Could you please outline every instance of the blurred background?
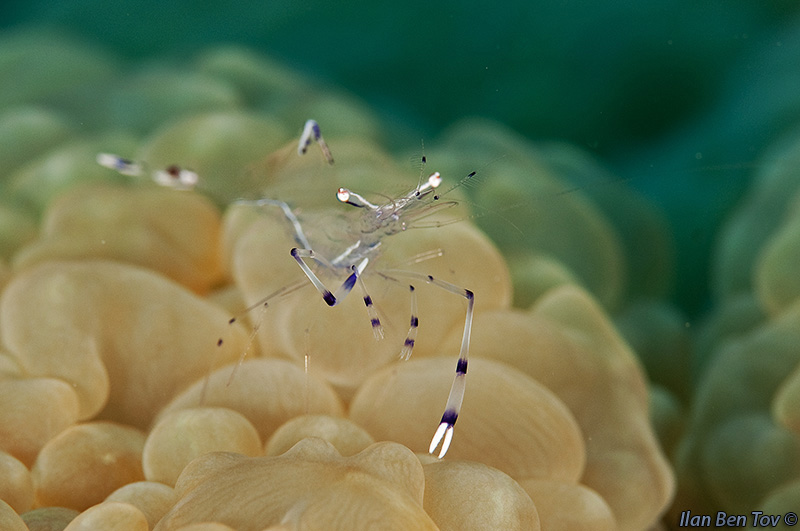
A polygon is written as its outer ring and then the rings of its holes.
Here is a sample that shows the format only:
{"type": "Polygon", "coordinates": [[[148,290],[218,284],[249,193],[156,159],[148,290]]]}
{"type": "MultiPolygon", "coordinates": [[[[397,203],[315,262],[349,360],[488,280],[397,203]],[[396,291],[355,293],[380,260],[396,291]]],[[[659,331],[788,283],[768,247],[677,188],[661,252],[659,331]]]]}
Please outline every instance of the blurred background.
{"type": "MultiPolygon", "coordinates": [[[[335,84],[366,100],[383,118],[399,127],[383,140],[404,149],[432,139],[448,125],[468,115],[494,118],[532,140],[563,140],[596,154],[620,177],[628,180],[666,212],[678,241],[676,302],[692,316],[708,306],[708,257],[716,228],[745,188],[746,177],[766,143],[781,136],[800,114],[800,38],[799,3],[789,0],[699,0],[508,2],[393,2],[254,1],[193,3],[144,0],[133,2],[9,0],[0,6],[0,23],[6,32],[32,26],[53,28],[126,61],[145,63],[155,57],[173,57],[177,66],[211,44],[238,43],[267,54],[318,81],[335,84]]],[[[14,84],[13,76],[3,75],[0,86],[14,84]]]]}

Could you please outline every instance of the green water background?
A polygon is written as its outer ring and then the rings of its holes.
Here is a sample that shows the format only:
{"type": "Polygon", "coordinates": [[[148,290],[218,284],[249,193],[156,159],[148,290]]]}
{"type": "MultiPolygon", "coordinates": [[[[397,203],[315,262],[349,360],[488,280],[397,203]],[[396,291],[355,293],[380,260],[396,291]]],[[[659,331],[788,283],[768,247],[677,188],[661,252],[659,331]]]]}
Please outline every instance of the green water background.
{"type": "MultiPolygon", "coordinates": [[[[0,8],[0,25],[5,32],[33,26],[56,27],[135,63],[157,57],[189,58],[203,48],[220,43],[239,43],[266,53],[311,76],[342,86],[368,101],[388,120],[401,121],[428,139],[453,122],[471,114],[493,118],[532,139],[563,139],[597,155],[665,211],[678,243],[676,300],[687,313],[696,314],[708,306],[708,262],[717,230],[742,193],[763,148],[796,125],[800,116],[800,2],[785,0],[703,0],[499,2],[332,2],[310,1],[170,2],[35,1],[5,1],[0,8]]],[[[420,138],[397,138],[398,147],[418,144],[420,138]]]]}

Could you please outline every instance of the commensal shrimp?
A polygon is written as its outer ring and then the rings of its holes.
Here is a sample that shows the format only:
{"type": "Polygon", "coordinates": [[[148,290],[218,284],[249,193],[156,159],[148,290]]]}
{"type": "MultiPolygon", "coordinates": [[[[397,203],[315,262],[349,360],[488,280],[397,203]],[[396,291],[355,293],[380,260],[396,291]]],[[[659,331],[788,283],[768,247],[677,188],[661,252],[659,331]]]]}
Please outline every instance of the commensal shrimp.
{"type": "MultiPolygon", "coordinates": [[[[363,277],[367,270],[399,286],[401,277],[411,281],[406,286],[411,308],[407,331],[401,344],[397,345],[400,359],[408,360],[416,345],[420,320],[415,282],[429,284],[466,301],[466,307],[461,344],[453,380],[441,419],[429,445],[428,452],[442,459],[449,449],[464,396],[475,298],[473,291],[429,274],[403,269],[376,269],[374,264],[387,238],[420,226],[434,214],[453,206],[456,202],[443,200],[437,191],[442,182],[442,176],[436,171],[425,177],[421,175],[418,184],[403,195],[372,202],[357,192],[343,187],[335,191],[338,201],[358,210],[344,225],[338,222],[327,228],[337,236],[318,243],[302,222],[299,213],[286,202],[269,198],[236,201],[233,205],[283,213],[295,245],[286,251],[304,273],[305,279],[284,285],[248,307],[243,314],[259,308],[263,311],[276,299],[284,297],[311,284],[328,307],[336,307],[342,304],[357,284],[374,338],[381,341],[385,335],[385,327],[363,277]]],[[[197,173],[176,166],[149,173],[143,165],[109,154],[100,154],[97,163],[125,174],[139,177],[148,174],[157,184],[181,190],[193,188],[197,182],[197,173]]],[[[297,146],[298,155],[305,155],[313,142],[319,146],[327,163],[333,165],[333,157],[316,121],[307,120],[297,146]]],[[[411,259],[413,264],[442,254],[442,250],[429,250],[411,259]]],[[[457,186],[475,176],[473,171],[461,180],[457,186]]],[[[254,338],[261,324],[255,322],[253,332],[254,338]]],[[[228,323],[232,324],[240,318],[233,317],[228,323]]],[[[217,345],[222,345],[224,339],[220,338],[217,345]]],[[[434,220],[428,226],[438,226],[434,220]]]]}

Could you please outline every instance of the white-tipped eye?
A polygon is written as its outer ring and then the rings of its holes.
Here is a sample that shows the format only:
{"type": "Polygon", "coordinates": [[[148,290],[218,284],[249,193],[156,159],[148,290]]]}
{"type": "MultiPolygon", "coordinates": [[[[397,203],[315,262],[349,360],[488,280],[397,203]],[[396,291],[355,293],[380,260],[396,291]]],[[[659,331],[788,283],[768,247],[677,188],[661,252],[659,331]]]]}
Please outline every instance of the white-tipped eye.
{"type": "Polygon", "coordinates": [[[434,173],[430,175],[428,179],[428,183],[430,187],[435,188],[439,186],[441,184],[442,180],[441,176],[439,172],[434,172],[434,173]]]}
{"type": "Polygon", "coordinates": [[[337,197],[339,201],[359,208],[368,208],[374,210],[378,208],[358,194],[345,188],[339,188],[337,191],[337,197]]]}
{"type": "Polygon", "coordinates": [[[197,173],[190,170],[180,168],[176,166],[171,166],[164,170],[160,170],[153,173],[153,180],[159,185],[172,188],[178,190],[192,190],[197,184],[199,179],[197,173]]]}

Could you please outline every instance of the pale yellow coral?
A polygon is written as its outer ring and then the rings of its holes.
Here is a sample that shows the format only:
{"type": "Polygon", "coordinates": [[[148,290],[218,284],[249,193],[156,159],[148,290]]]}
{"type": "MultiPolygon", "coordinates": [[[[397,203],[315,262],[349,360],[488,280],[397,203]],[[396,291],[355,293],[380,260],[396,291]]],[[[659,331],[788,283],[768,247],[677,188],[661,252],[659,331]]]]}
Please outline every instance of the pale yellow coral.
{"type": "MultiPolygon", "coordinates": [[[[576,482],[581,475],[585,464],[585,450],[583,437],[574,418],[565,405],[548,389],[510,366],[483,359],[475,359],[470,364],[468,389],[448,457],[485,463],[515,478],[537,477],[576,482]]],[[[385,368],[371,376],[358,391],[350,406],[350,418],[362,426],[376,439],[398,441],[416,451],[426,451],[433,431],[438,423],[455,367],[455,361],[449,358],[431,358],[420,360],[413,360],[385,368]]]]}
{"type": "Polygon", "coordinates": [[[40,238],[14,256],[14,266],[19,269],[46,261],[76,259],[111,259],[141,266],[160,273],[199,293],[204,293],[221,281],[221,267],[217,234],[219,233],[219,214],[207,198],[191,193],[176,193],[171,190],[149,187],[101,187],[79,188],[62,195],[48,207],[43,220],[40,238]]]}
{"type": "Polygon", "coordinates": [[[43,446],[57,434],[77,421],[79,417],[79,409],[78,396],[69,384],[61,380],[47,377],[35,378],[12,378],[0,378],[0,394],[3,406],[0,410],[0,448],[12,455],[27,465],[32,465],[43,446]]]}
{"type": "MultiPolygon", "coordinates": [[[[489,120],[472,118],[459,121],[445,132],[441,141],[443,147],[431,155],[431,160],[441,161],[442,169],[463,168],[465,158],[475,164],[494,161],[481,171],[475,183],[475,196],[480,198],[478,223],[507,257],[533,250],[536,254],[559,262],[608,308],[619,304],[624,293],[627,272],[621,239],[608,219],[584,193],[563,193],[572,187],[554,169],[543,151],[506,127],[489,120]]],[[[529,284],[524,269],[518,269],[521,279],[514,278],[515,288],[521,291],[529,284]]],[[[522,292],[516,298],[526,301],[532,300],[532,295],[522,292]]]]}
{"type": "MultiPolygon", "coordinates": [[[[580,195],[561,197],[564,185],[549,159],[515,136],[474,122],[455,130],[429,170],[444,170],[440,197],[396,235],[379,231],[363,279],[383,325],[384,339],[375,339],[359,288],[337,308],[327,307],[288,252],[300,244],[284,214],[274,206],[231,205],[221,226],[217,207],[199,195],[156,188],[152,183],[67,190],[80,181],[110,180],[112,171],[94,166],[94,152],[115,149],[156,169],[177,163],[201,174],[200,190],[224,206],[236,198],[265,196],[287,201],[296,212],[315,251],[331,261],[369,233],[363,211],[336,202],[335,190],[342,185],[382,203],[410,192],[427,173],[399,165],[373,141],[386,127],[349,95],[327,93],[246,52],[225,47],[199,59],[199,74],[147,71],[110,97],[129,110],[139,105],[164,109],[172,118],[194,108],[214,111],[174,121],[142,141],[127,135],[107,135],[101,143],[78,139],[16,167],[8,190],[34,210],[46,209],[40,238],[15,255],[0,305],[0,436],[13,495],[0,490],[18,512],[30,508],[28,483],[33,482],[36,506],[63,504],[83,511],[66,529],[248,530],[329,529],[643,529],[656,521],[672,493],[672,478],[647,422],[647,389],[640,368],[597,304],[574,284],[581,281],[612,307],[625,297],[627,270],[620,237],[593,202],[580,195]],[[459,288],[475,292],[475,319],[466,395],[449,455],[441,462],[425,454],[453,378],[467,307],[459,288]],[[469,223],[463,186],[449,189],[464,174],[454,168],[465,152],[494,163],[469,184],[479,186],[484,207],[497,211],[493,231],[505,254],[469,223]],[[325,123],[326,140],[336,142],[334,167],[315,150],[299,158],[295,142],[285,142],[310,114],[325,123]],[[419,327],[411,362],[397,362],[412,315],[410,285],[417,287],[419,327]],[[505,259],[512,259],[519,300],[537,303],[530,311],[511,310],[511,277],[505,259]],[[559,195],[559,208],[505,208],[534,200],[534,194],[559,195]],[[230,109],[255,100],[274,114],[261,117],[230,109]],[[154,82],[166,82],[174,89],[165,94],[153,89],[154,82]],[[454,286],[451,291],[432,284],[427,275],[454,286]]],[[[333,291],[351,271],[312,266],[333,291]]],[[[57,524],[76,515],[44,508],[26,514],[57,524]]],[[[120,120],[141,131],[156,125],[152,117],[130,115],[120,120]]],[[[29,226],[32,214],[7,208],[16,226],[29,226]]],[[[0,522],[15,530],[20,524],[0,504],[0,522]]],[[[56,138],[65,132],[45,119],[41,126],[56,138]]],[[[31,236],[20,233],[6,248],[16,248],[31,236]]]]}
{"type": "Polygon", "coordinates": [[[122,502],[105,502],[94,506],[83,512],[66,527],[63,531],[95,531],[101,529],[105,531],[148,531],[149,529],[146,517],[139,509],[132,505],[122,502]]]}
{"type": "MultiPolygon", "coordinates": [[[[487,357],[505,362],[521,370],[543,384],[566,404],[580,427],[581,436],[586,445],[586,468],[577,479],[599,493],[611,507],[621,529],[639,529],[665,510],[674,488],[674,481],[669,467],[654,439],[648,416],[646,386],[638,363],[626,345],[616,333],[601,308],[583,291],[573,286],[563,286],[544,294],[528,313],[517,311],[497,311],[476,315],[471,352],[476,358],[487,357]]],[[[440,347],[447,350],[454,348],[460,339],[454,330],[440,347]]],[[[544,477],[530,475],[514,477],[544,477]]],[[[474,370],[468,376],[474,379],[474,370]]]]}
{"type": "Polygon", "coordinates": [[[81,513],[77,510],[60,507],[42,507],[26,512],[21,515],[22,519],[30,531],[51,531],[56,530],[61,531],[73,520],[81,513]]]}
{"type": "Polygon", "coordinates": [[[302,439],[310,437],[317,437],[325,440],[333,445],[340,454],[347,457],[360,452],[375,442],[373,438],[362,428],[348,419],[322,415],[303,415],[289,420],[274,432],[265,446],[265,455],[275,456],[284,453],[302,439]]]}
{"type": "Polygon", "coordinates": [[[772,315],[776,316],[787,309],[800,298],[800,277],[797,273],[796,265],[800,262],[800,195],[796,195],[793,212],[775,232],[766,244],[755,265],[754,280],[757,295],[764,308],[772,315]]]}
{"type": "Polygon", "coordinates": [[[425,476],[425,486],[424,507],[441,531],[462,531],[494,529],[537,531],[540,529],[540,520],[536,508],[528,495],[519,484],[507,475],[488,466],[475,462],[452,460],[444,460],[423,465],[425,476]]]}
{"type": "Polygon", "coordinates": [[[29,531],[29,529],[25,523],[10,505],[1,499],[0,500],[0,527],[7,531],[29,531]]]}
{"type": "Polygon", "coordinates": [[[261,443],[258,433],[251,423],[241,414],[230,409],[202,407],[179,410],[163,417],[151,430],[144,445],[143,456],[143,468],[145,476],[148,480],[173,485],[186,464],[196,457],[214,451],[228,451],[250,456],[261,455],[261,443]]]}
{"type": "Polygon", "coordinates": [[[528,493],[536,505],[540,521],[543,529],[551,531],[568,531],[580,529],[582,531],[613,531],[619,529],[611,509],[603,498],[596,492],[582,484],[565,483],[551,480],[533,479],[525,479],[519,481],[520,486],[528,493]]]}
{"type": "MultiPolygon", "coordinates": [[[[584,363],[592,363],[593,369],[580,386],[568,384],[563,398],[575,415],[587,439],[587,464],[581,482],[599,493],[611,507],[620,529],[637,529],[648,525],[667,508],[675,488],[671,467],[657,444],[648,418],[646,382],[636,359],[599,306],[584,292],[574,287],[565,287],[546,297],[533,308],[534,314],[553,320],[586,356],[584,363]]],[[[553,390],[562,397],[558,388],[553,390]]]]}
{"type": "Polygon", "coordinates": [[[145,437],[143,433],[133,428],[110,422],[91,422],[70,427],[48,442],[39,454],[32,470],[37,506],[58,506],[83,510],[103,500],[109,494],[123,485],[144,479],[141,464],[141,455],[145,437]]]}
{"type": "MultiPolygon", "coordinates": [[[[309,355],[312,370],[323,376],[347,398],[367,376],[396,359],[407,332],[411,310],[409,284],[417,285],[418,315],[421,322],[415,352],[432,351],[439,338],[454,326],[463,325],[466,306],[464,298],[425,283],[425,274],[473,290],[481,310],[509,306],[511,298],[508,273],[502,258],[484,236],[467,224],[454,224],[434,230],[408,231],[392,236],[385,250],[365,272],[363,278],[384,324],[385,338],[375,340],[363,302],[355,293],[334,308],[328,307],[308,283],[288,251],[297,244],[291,239],[285,219],[266,217],[251,224],[241,235],[234,248],[233,273],[248,303],[256,303],[262,298],[285,286],[298,286],[297,292],[275,300],[272,306],[256,312],[260,323],[259,336],[262,351],[287,356],[302,364],[309,355]],[[413,258],[428,253],[437,255],[420,263],[413,263],[413,258]],[[394,268],[418,272],[410,277],[394,272],[394,268]]],[[[311,220],[306,233],[309,239],[322,238],[322,251],[345,235],[336,235],[349,221],[334,215],[311,220]]],[[[320,271],[323,280],[334,290],[345,278],[320,271]]]]}
{"type": "Polygon", "coordinates": [[[124,502],[137,508],[145,515],[149,528],[152,529],[157,523],[176,502],[176,497],[173,489],[165,484],[149,481],[141,481],[127,484],[114,491],[103,502],[124,502]]]}
{"type": "Polygon", "coordinates": [[[155,531],[168,531],[195,522],[222,522],[241,531],[259,531],[269,526],[288,524],[297,529],[362,529],[367,522],[380,523],[381,529],[437,529],[423,509],[424,474],[421,464],[408,449],[393,443],[379,443],[352,457],[341,457],[329,443],[314,438],[303,440],[286,453],[276,457],[249,458],[234,454],[209,454],[194,461],[185,469],[176,486],[180,500],[156,527],[155,531]]]}
{"type": "Polygon", "coordinates": [[[289,137],[280,123],[266,117],[258,117],[240,112],[230,111],[193,115],[169,124],[154,134],[139,151],[136,158],[145,162],[153,169],[165,168],[174,164],[190,169],[203,177],[199,186],[204,192],[223,204],[228,203],[260,189],[263,185],[263,176],[253,170],[253,166],[265,153],[269,153],[283,144],[289,137]]]}
{"type": "Polygon", "coordinates": [[[203,377],[212,368],[236,359],[247,343],[247,332],[235,326],[226,326],[227,314],[154,272],[117,263],[84,261],[80,262],[48,262],[18,274],[7,287],[0,301],[2,336],[5,346],[25,370],[34,375],[60,378],[73,386],[79,397],[79,419],[91,418],[103,410],[102,416],[144,428],[171,397],[171,393],[203,377]],[[220,349],[215,344],[222,330],[226,332],[227,341],[220,349]]]}
{"type": "Polygon", "coordinates": [[[344,409],[340,399],[328,385],[313,374],[305,373],[302,368],[285,360],[273,359],[245,360],[241,366],[232,365],[223,367],[211,374],[208,379],[197,382],[175,397],[160,413],[159,420],[174,412],[199,405],[224,407],[239,412],[253,424],[262,440],[267,440],[277,428],[293,417],[306,413],[312,413],[339,416],[343,415],[344,409]]]}
{"type": "Polygon", "coordinates": [[[22,513],[30,509],[33,504],[33,484],[30,472],[24,464],[13,456],[5,452],[0,451],[0,478],[4,478],[0,486],[0,499],[6,502],[18,513],[22,513]]]}

